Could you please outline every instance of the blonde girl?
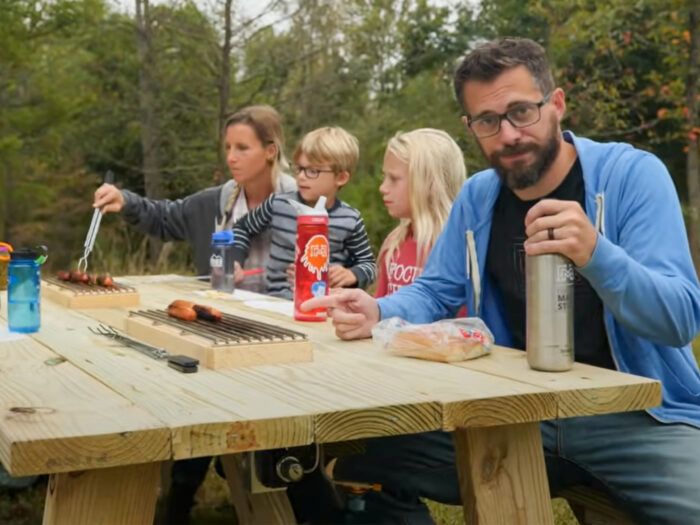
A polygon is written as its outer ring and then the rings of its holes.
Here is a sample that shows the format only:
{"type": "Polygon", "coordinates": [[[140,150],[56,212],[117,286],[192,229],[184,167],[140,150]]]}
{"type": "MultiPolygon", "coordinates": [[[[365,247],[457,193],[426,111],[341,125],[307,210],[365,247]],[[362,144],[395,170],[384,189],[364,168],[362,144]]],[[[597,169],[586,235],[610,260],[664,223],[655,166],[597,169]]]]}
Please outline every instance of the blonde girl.
{"type": "Polygon", "coordinates": [[[401,287],[412,283],[420,274],[430,251],[446,221],[454,200],[466,178],[466,170],[462,153],[453,139],[442,130],[424,128],[397,134],[388,142],[383,165],[384,179],[379,189],[388,212],[394,218],[399,219],[399,224],[386,238],[379,252],[379,275],[375,297],[381,297],[392,293],[401,287]]]}

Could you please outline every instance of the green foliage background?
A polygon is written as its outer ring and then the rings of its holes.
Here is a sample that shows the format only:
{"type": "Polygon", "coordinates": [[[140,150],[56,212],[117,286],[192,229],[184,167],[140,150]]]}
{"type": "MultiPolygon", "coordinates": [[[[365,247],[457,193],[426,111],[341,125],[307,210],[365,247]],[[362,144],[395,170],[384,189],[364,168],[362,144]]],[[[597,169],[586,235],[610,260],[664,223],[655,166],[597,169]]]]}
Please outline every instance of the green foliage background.
{"type": "MultiPolygon", "coordinates": [[[[228,112],[252,103],[272,103],[284,116],[289,152],[304,133],[322,125],[340,125],[357,135],[361,144],[361,165],[341,197],[362,211],[375,249],[393,225],[377,193],[385,144],[396,131],[424,127],[444,128],[460,142],[470,174],[483,167],[483,159],[460,125],[460,112],[450,88],[454,64],[476,43],[500,35],[532,36],[549,50],[558,82],[568,93],[567,127],[601,140],[624,140],[656,153],[668,164],[682,200],[686,200],[685,148],[688,134],[696,131],[687,124],[685,101],[689,38],[685,27],[695,2],[678,0],[610,1],[603,3],[590,0],[489,0],[450,7],[435,6],[425,0],[279,0],[264,19],[248,20],[234,9],[228,112]]],[[[65,267],[78,260],[90,217],[92,195],[107,168],[115,171],[119,185],[144,193],[139,98],[139,63],[134,15],[116,10],[107,0],[0,0],[0,238],[18,245],[49,244],[53,268],[65,267]]],[[[149,6],[154,60],[149,67],[156,89],[157,145],[165,197],[177,198],[226,179],[226,168],[219,164],[218,111],[218,77],[222,67],[223,1],[172,0],[149,6]]],[[[168,246],[158,259],[149,258],[148,240],[124,227],[119,217],[107,216],[97,242],[94,265],[118,274],[190,270],[188,245],[168,246]]]]}

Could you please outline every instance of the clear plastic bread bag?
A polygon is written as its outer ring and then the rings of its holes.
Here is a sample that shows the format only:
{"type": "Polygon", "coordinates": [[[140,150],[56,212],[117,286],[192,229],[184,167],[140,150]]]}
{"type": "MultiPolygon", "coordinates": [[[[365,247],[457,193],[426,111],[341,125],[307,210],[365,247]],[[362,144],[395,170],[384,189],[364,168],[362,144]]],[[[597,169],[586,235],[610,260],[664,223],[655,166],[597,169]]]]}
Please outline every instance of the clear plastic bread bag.
{"type": "Polygon", "coordinates": [[[493,343],[493,335],[480,318],[475,317],[444,320],[428,324],[412,324],[396,316],[382,321],[375,326],[372,331],[373,340],[394,355],[410,357],[442,362],[457,362],[475,358],[488,354],[493,343]]]}

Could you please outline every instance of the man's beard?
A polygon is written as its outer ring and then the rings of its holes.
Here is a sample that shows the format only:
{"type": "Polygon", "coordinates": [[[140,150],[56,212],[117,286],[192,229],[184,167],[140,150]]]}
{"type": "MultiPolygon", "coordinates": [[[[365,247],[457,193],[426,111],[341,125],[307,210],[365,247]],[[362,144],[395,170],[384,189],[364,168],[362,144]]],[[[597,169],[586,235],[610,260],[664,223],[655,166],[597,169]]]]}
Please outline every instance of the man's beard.
{"type": "Polygon", "coordinates": [[[506,186],[513,190],[521,190],[535,185],[552,165],[560,150],[560,139],[558,126],[552,125],[553,132],[547,139],[544,145],[531,143],[506,146],[499,151],[492,153],[488,158],[490,163],[506,186]],[[532,152],[536,158],[529,164],[522,161],[514,162],[510,168],[506,168],[500,161],[501,157],[528,152],[532,152]]]}

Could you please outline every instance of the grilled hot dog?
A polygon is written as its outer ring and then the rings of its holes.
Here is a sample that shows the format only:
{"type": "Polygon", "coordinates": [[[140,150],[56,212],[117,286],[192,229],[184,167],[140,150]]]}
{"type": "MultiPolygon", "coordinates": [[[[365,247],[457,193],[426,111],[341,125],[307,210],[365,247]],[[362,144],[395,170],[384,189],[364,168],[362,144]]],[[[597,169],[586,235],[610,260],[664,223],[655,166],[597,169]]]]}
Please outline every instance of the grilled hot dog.
{"type": "Polygon", "coordinates": [[[191,309],[194,307],[194,303],[190,301],[180,300],[176,300],[172,302],[171,302],[169,306],[169,307],[184,308],[191,309]]]}
{"type": "Polygon", "coordinates": [[[194,311],[196,312],[197,318],[208,321],[217,322],[222,319],[222,313],[218,310],[212,307],[204,305],[195,304],[193,307],[194,311]]]}
{"type": "Polygon", "coordinates": [[[71,282],[80,283],[88,283],[89,278],[88,277],[87,273],[76,270],[70,272],[70,280],[71,282]]]}
{"type": "Polygon", "coordinates": [[[192,302],[183,300],[174,300],[168,307],[168,315],[186,321],[194,321],[195,319],[199,319],[208,321],[217,322],[221,320],[223,315],[220,311],[212,307],[205,305],[196,304],[192,302]]]}
{"type": "Polygon", "coordinates": [[[101,274],[97,276],[96,281],[97,284],[104,287],[113,287],[114,283],[113,279],[110,274],[106,273],[107,274],[101,274]]]}
{"type": "Polygon", "coordinates": [[[168,315],[177,319],[189,322],[196,320],[197,314],[193,308],[185,308],[174,306],[171,303],[167,310],[168,315]]]}

